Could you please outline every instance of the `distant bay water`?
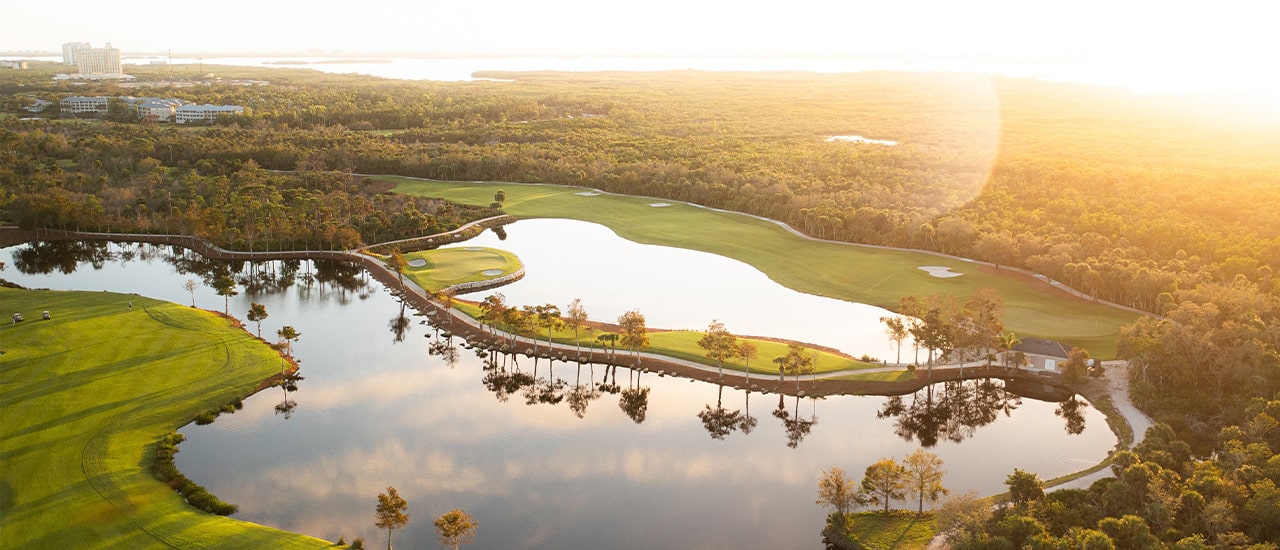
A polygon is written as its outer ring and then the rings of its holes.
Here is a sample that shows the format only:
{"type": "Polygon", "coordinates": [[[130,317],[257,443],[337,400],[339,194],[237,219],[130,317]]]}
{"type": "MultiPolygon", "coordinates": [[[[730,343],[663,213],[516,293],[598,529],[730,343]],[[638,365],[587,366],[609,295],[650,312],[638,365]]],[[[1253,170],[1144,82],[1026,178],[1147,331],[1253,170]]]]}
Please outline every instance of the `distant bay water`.
{"type": "MultiPolygon", "coordinates": [[[[753,72],[792,71],[822,73],[847,73],[871,71],[941,72],[981,74],[1116,86],[1138,93],[1246,93],[1280,106],[1280,81],[1267,71],[1243,70],[1233,63],[1197,64],[1193,69],[1160,65],[1146,58],[1117,56],[1105,58],[1065,55],[1041,59],[934,57],[858,57],[606,56],[512,56],[468,57],[320,56],[303,54],[272,56],[230,56],[211,54],[205,57],[182,56],[171,58],[174,64],[232,65],[277,68],[305,68],[332,73],[352,73],[407,80],[471,81],[477,71],[563,71],[586,72],[609,71],[671,71],[688,70],[753,72]]],[[[163,56],[124,56],[125,66],[170,63],[170,59],[163,56]]],[[[7,59],[61,60],[52,56],[0,56],[7,59]]]]}

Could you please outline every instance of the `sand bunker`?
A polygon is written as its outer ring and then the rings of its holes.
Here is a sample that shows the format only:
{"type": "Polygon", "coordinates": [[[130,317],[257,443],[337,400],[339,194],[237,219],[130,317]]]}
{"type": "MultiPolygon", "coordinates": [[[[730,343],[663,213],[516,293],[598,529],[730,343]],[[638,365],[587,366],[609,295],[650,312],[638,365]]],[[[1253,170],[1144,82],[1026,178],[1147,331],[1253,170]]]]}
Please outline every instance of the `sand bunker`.
{"type": "Polygon", "coordinates": [[[668,207],[672,205],[669,203],[659,202],[657,203],[650,203],[649,206],[657,208],[666,207],[668,207]]]}
{"type": "Polygon", "coordinates": [[[487,276],[494,276],[501,275],[504,271],[500,269],[488,269],[481,271],[481,274],[487,276]]]}
{"type": "Polygon", "coordinates": [[[934,277],[943,278],[948,278],[961,276],[964,273],[954,272],[948,267],[940,266],[919,266],[918,269],[925,271],[934,277]]]}
{"type": "Polygon", "coordinates": [[[407,265],[411,267],[424,267],[428,264],[425,259],[418,258],[407,261],[407,265]]]}
{"type": "Polygon", "coordinates": [[[872,139],[857,135],[839,135],[837,136],[828,136],[825,141],[830,142],[842,142],[861,143],[892,146],[899,144],[896,141],[872,139]]]}
{"type": "Polygon", "coordinates": [[[484,250],[483,247],[477,247],[471,246],[473,247],[467,247],[463,250],[470,251],[480,251],[484,250]]]}
{"type": "Polygon", "coordinates": [[[585,192],[578,192],[574,194],[578,196],[591,197],[598,196],[601,194],[597,192],[593,192],[587,191],[585,192]]]}

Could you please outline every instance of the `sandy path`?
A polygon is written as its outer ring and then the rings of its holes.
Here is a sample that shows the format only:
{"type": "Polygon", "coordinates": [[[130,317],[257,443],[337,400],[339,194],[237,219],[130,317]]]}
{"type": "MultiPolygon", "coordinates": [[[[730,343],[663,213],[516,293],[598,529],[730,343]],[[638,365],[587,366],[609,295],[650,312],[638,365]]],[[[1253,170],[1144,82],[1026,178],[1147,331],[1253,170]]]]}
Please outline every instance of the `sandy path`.
{"type": "MultiPolygon", "coordinates": [[[[1132,404],[1129,391],[1127,362],[1122,361],[1110,361],[1104,362],[1107,385],[1114,405],[1131,427],[1134,434],[1133,445],[1137,445],[1144,438],[1146,431],[1154,424],[1153,420],[1139,410],[1132,404]]],[[[1082,477],[1052,487],[1052,489],[1086,489],[1097,480],[1115,476],[1109,467],[1082,477]]]]}

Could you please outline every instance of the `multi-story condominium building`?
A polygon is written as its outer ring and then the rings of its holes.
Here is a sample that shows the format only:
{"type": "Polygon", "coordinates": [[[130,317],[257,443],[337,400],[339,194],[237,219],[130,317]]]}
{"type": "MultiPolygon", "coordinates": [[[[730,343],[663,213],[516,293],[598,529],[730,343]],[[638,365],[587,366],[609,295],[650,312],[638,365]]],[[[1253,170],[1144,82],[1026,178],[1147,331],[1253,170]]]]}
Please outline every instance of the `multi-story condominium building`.
{"type": "Polygon", "coordinates": [[[193,122],[213,122],[219,115],[228,114],[243,114],[245,109],[241,106],[227,105],[215,105],[207,104],[203,105],[187,104],[176,108],[175,113],[175,122],[182,124],[193,122]]]}
{"type": "Polygon", "coordinates": [[[66,43],[62,46],[63,58],[63,63],[69,65],[73,65],[77,63],[77,54],[80,50],[91,49],[91,44],[84,42],[69,42],[71,43],[66,43]]]}
{"type": "Polygon", "coordinates": [[[90,48],[77,50],[75,54],[76,64],[81,75],[118,75],[122,74],[120,50],[112,47],[108,42],[104,48],[90,48]]]}
{"type": "Polygon", "coordinates": [[[182,100],[167,98],[144,97],[142,98],[130,98],[130,102],[135,104],[140,119],[152,119],[158,121],[173,121],[177,109],[186,103],[182,100]]]}
{"type": "Polygon", "coordinates": [[[107,111],[109,98],[102,96],[87,97],[83,96],[69,96],[60,100],[60,106],[63,113],[71,113],[75,114],[90,113],[104,113],[107,111]]]}

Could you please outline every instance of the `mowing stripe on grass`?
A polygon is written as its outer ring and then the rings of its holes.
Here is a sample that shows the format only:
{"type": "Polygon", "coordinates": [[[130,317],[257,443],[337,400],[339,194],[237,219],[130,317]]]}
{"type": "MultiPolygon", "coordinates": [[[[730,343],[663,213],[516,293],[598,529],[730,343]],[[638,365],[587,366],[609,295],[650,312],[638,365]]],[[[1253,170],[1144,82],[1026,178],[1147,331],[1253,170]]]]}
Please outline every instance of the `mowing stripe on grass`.
{"type": "Polygon", "coordinates": [[[28,321],[0,326],[0,450],[0,548],[331,548],[325,541],[197,511],[149,473],[155,446],[161,437],[191,420],[196,414],[248,394],[263,380],[279,371],[279,358],[269,347],[212,313],[137,296],[110,293],[41,291],[0,288],[0,302],[7,312],[21,312],[28,321]],[[39,320],[42,310],[51,310],[53,320],[39,320]]]}

